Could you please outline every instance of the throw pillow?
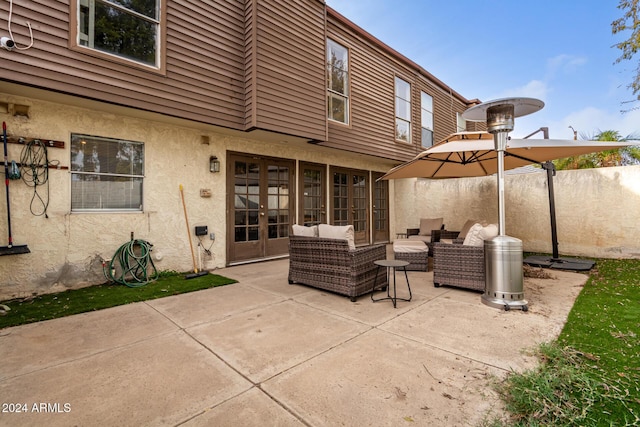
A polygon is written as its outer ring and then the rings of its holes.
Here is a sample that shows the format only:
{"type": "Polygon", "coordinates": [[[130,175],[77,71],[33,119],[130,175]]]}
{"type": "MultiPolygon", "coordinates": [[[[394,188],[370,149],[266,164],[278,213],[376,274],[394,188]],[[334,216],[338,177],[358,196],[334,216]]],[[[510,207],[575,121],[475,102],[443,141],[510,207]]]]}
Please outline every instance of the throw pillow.
{"type": "Polygon", "coordinates": [[[483,246],[483,240],[479,237],[480,233],[484,227],[479,223],[475,223],[469,230],[464,240],[463,245],[472,246],[483,246]]]}
{"type": "Polygon", "coordinates": [[[472,226],[479,221],[473,220],[467,220],[461,229],[458,238],[464,239],[472,226]]]}
{"type": "Polygon", "coordinates": [[[437,230],[441,229],[443,222],[443,217],[439,218],[432,218],[428,219],[424,218],[420,219],[420,229],[419,234],[425,236],[430,236],[432,231],[433,230],[437,230]]]}
{"type": "Polygon", "coordinates": [[[314,237],[318,237],[318,227],[316,226],[302,226],[297,224],[293,224],[292,227],[293,235],[297,236],[314,237]]]}
{"type": "Polygon", "coordinates": [[[467,234],[463,243],[464,245],[482,247],[485,240],[489,240],[498,235],[498,228],[496,224],[490,224],[484,227],[481,223],[477,223],[472,226],[467,234]]]}
{"type": "Polygon", "coordinates": [[[347,240],[349,248],[351,250],[355,249],[354,230],[353,225],[341,226],[335,226],[327,224],[319,224],[318,229],[319,233],[319,237],[335,239],[347,240]]]}
{"type": "Polygon", "coordinates": [[[489,224],[482,229],[479,235],[483,242],[486,240],[489,240],[497,236],[499,232],[497,224],[489,224]]]}

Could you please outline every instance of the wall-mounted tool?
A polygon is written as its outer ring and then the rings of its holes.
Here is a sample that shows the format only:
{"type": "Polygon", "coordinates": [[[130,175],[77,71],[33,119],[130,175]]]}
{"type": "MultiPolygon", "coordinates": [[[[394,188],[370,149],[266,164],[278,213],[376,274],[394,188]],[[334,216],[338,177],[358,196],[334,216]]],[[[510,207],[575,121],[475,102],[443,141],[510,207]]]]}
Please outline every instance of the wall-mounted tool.
{"type": "Polygon", "coordinates": [[[10,201],[9,190],[9,168],[7,142],[7,130],[6,123],[3,121],[3,135],[4,157],[5,181],[6,192],[7,214],[8,244],[6,247],[0,247],[0,256],[5,255],[13,255],[31,253],[27,245],[13,245],[11,226],[10,201]]]}

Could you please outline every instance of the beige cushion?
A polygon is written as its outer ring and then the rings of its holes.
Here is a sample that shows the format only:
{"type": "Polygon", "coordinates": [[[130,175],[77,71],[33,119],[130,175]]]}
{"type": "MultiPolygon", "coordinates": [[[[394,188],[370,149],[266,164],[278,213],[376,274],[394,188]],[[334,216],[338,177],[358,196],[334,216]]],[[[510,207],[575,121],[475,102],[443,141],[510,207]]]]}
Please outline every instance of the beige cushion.
{"type": "Polygon", "coordinates": [[[498,228],[496,224],[490,224],[484,227],[481,223],[477,223],[472,226],[467,234],[463,243],[464,245],[480,247],[484,245],[484,241],[492,238],[498,236],[498,228]]]}
{"type": "Polygon", "coordinates": [[[293,235],[297,236],[314,237],[318,237],[318,226],[314,225],[315,226],[302,226],[297,224],[293,224],[292,227],[293,235]]]}
{"type": "Polygon", "coordinates": [[[480,233],[480,237],[483,241],[492,239],[497,236],[498,236],[499,232],[498,225],[496,224],[489,224],[485,226],[484,226],[480,233]]]}
{"type": "Polygon", "coordinates": [[[355,249],[354,230],[353,225],[341,226],[337,226],[325,224],[319,224],[318,229],[319,237],[326,238],[346,240],[350,249],[355,249]]]}
{"type": "Polygon", "coordinates": [[[402,239],[400,240],[395,240],[393,243],[393,251],[400,253],[413,253],[428,252],[428,246],[424,242],[419,240],[414,240],[402,239]]]}
{"type": "Polygon", "coordinates": [[[421,241],[426,243],[430,243],[431,241],[431,236],[429,235],[424,236],[422,235],[413,235],[408,237],[409,240],[421,241]]]}
{"type": "Polygon", "coordinates": [[[474,224],[479,222],[480,221],[472,220],[467,220],[461,229],[458,238],[464,239],[470,229],[474,224]]]}
{"type": "Polygon", "coordinates": [[[475,223],[468,231],[464,240],[463,245],[474,246],[479,246],[483,244],[479,237],[479,233],[483,226],[479,223],[475,223]]]}
{"type": "Polygon", "coordinates": [[[420,229],[419,234],[425,236],[430,236],[432,231],[433,230],[437,230],[441,229],[443,222],[443,218],[432,218],[428,219],[423,217],[420,221],[420,229]]]}

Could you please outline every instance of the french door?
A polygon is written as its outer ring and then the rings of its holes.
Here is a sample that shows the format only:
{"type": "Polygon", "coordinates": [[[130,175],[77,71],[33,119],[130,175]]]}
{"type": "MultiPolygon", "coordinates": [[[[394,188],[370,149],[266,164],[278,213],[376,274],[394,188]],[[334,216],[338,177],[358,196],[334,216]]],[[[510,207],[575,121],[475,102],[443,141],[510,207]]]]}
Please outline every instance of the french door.
{"type": "Polygon", "coordinates": [[[373,189],[373,242],[375,243],[388,242],[390,234],[389,231],[389,198],[388,181],[378,181],[377,179],[384,175],[380,173],[373,173],[373,178],[374,182],[373,189]]]}
{"type": "Polygon", "coordinates": [[[288,255],[288,237],[294,214],[294,187],[293,183],[295,163],[291,160],[232,154],[228,156],[227,180],[228,196],[227,204],[228,208],[228,263],[232,263],[288,255]]]}
{"type": "Polygon", "coordinates": [[[364,244],[369,243],[370,239],[369,210],[369,176],[367,171],[361,171],[338,168],[331,168],[332,190],[332,212],[331,223],[334,225],[345,225],[352,224],[354,228],[356,244],[364,244]]]}

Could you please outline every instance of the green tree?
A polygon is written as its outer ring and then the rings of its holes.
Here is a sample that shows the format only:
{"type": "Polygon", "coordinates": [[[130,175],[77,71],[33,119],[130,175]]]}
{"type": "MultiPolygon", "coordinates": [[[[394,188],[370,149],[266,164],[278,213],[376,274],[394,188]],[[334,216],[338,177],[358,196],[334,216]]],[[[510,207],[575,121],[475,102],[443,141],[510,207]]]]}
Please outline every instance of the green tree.
{"type": "MultiPolygon", "coordinates": [[[[640,164],[640,147],[636,146],[609,150],[577,156],[560,159],[553,161],[556,170],[579,169],[632,165],[640,164]]],[[[622,137],[618,131],[609,130],[599,131],[595,134],[591,136],[581,134],[581,140],[587,140],[620,142],[624,141],[637,139],[633,136],[622,137]]]]}
{"type": "MultiPolygon", "coordinates": [[[[640,47],[640,7],[639,0],[620,0],[617,8],[623,11],[623,16],[612,22],[612,33],[615,34],[631,31],[631,33],[627,39],[614,45],[614,46],[622,51],[622,54],[616,59],[616,63],[626,60],[632,60],[640,47]]],[[[635,76],[629,86],[637,100],[629,102],[635,102],[640,101],[640,60],[636,68],[635,76]]],[[[632,109],[640,108],[639,106],[632,109]]]]}

